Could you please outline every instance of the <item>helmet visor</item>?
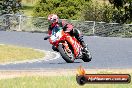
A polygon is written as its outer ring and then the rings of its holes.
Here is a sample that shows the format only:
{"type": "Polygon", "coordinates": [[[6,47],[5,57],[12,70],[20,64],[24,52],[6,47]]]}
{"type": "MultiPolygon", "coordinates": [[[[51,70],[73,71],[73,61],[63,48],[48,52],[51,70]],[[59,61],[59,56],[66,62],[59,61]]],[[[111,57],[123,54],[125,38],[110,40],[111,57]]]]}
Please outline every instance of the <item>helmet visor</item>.
{"type": "Polygon", "coordinates": [[[54,18],[53,20],[49,20],[50,25],[51,24],[56,22],[56,20],[54,18]]]}

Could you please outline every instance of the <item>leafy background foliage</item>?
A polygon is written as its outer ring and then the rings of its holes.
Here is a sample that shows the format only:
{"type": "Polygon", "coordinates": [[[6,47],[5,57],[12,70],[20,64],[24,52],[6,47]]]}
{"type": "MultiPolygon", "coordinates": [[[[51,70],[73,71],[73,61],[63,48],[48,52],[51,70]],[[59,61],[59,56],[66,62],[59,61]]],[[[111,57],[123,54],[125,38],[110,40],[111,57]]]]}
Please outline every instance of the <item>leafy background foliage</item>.
{"type": "Polygon", "coordinates": [[[20,11],[20,10],[24,10],[26,14],[30,13],[35,17],[47,17],[48,15],[49,14],[54,13],[58,14],[59,17],[64,19],[81,20],[86,20],[99,21],[112,22],[123,23],[121,24],[127,23],[131,23],[132,21],[132,0],[0,0],[0,10],[1,14],[16,13],[20,11]],[[20,4],[23,3],[25,4],[20,4]],[[31,11],[28,11],[29,10],[31,11]]]}
{"type": "Polygon", "coordinates": [[[88,0],[40,0],[36,5],[36,7],[34,9],[34,14],[32,15],[37,16],[47,16],[49,14],[54,13],[58,14],[59,17],[65,19],[80,19],[80,13],[81,15],[82,5],[83,7],[84,3],[90,1],[88,0]]]}
{"type": "Polygon", "coordinates": [[[19,10],[21,7],[21,0],[0,0],[0,14],[13,14],[19,12],[19,10]]]}

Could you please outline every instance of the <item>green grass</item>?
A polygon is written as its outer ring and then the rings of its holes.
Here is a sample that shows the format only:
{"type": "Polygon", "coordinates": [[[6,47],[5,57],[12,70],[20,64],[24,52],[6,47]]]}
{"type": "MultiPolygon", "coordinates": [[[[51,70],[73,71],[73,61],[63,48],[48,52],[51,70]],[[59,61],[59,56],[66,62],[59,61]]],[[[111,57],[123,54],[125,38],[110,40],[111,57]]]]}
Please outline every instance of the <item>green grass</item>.
{"type": "Polygon", "coordinates": [[[86,84],[82,86],[81,86],[77,84],[75,76],[52,76],[54,77],[50,76],[49,77],[45,76],[33,76],[31,77],[21,77],[9,79],[4,79],[0,80],[0,88],[132,88],[132,83],[128,84],[86,84]]]}
{"type": "Polygon", "coordinates": [[[33,12],[33,10],[34,6],[32,5],[24,5],[22,9],[19,11],[23,11],[24,13],[24,15],[28,16],[32,16],[33,12]]]}
{"type": "Polygon", "coordinates": [[[39,1],[41,0],[22,0],[22,4],[23,6],[21,10],[22,11],[24,12],[24,15],[28,16],[32,16],[33,12],[33,9],[35,5],[38,1],[39,1]]]}
{"type": "Polygon", "coordinates": [[[0,63],[10,62],[17,61],[28,60],[40,58],[44,57],[44,53],[39,51],[33,50],[35,49],[21,47],[10,45],[0,45],[0,63]]]}

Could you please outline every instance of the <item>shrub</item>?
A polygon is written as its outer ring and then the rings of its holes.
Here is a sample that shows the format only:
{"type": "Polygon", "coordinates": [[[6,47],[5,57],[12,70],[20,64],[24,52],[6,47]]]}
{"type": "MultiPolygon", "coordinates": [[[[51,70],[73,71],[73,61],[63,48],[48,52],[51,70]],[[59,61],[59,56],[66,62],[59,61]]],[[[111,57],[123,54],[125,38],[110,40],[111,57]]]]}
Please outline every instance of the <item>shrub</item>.
{"type": "Polygon", "coordinates": [[[80,15],[81,13],[82,7],[85,3],[86,2],[90,1],[88,0],[41,0],[35,5],[34,12],[33,16],[38,16],[36,17],[40,16],[44,16],[45,17],[49,14],[54,13],[58,14],[59,17],[65,19],[80,19],[80,15]]]}

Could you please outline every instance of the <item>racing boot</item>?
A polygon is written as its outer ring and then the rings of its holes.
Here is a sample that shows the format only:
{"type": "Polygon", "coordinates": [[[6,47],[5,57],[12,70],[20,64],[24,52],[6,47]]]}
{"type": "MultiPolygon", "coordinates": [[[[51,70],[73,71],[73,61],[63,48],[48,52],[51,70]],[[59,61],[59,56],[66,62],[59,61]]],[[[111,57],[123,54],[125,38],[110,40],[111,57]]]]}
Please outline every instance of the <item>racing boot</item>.
{"type": "Polygon", "coordinates": [[[82,35],[77,38],[77,39],[80,43],[82,46],[82,47],[86,48],[86,45],[84,41],[83,40],[83,36],[82,35]]]}
{"type": "Polygon", "coordinates": [[[83,36],[80,36],[79,35],[78,40],[82,46],[83,48],[82,49],[82,53],[84,53],[88,52],[88,48],[84,41],[83,40],[83,36]]]}

